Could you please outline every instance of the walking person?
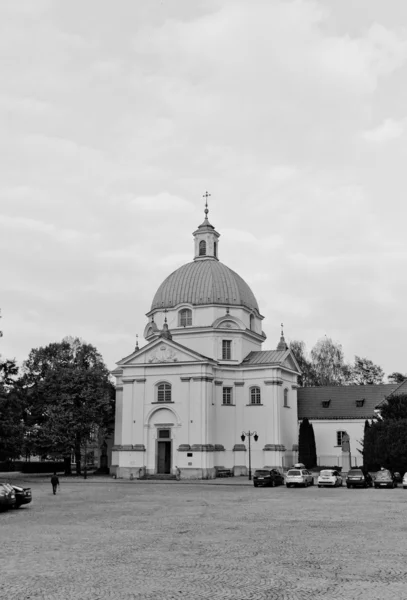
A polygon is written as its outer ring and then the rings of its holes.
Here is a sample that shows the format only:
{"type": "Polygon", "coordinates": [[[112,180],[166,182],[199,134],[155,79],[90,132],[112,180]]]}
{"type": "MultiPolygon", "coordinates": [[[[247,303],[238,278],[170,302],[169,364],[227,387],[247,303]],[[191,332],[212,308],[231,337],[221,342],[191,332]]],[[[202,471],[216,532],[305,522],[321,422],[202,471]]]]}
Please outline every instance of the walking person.
{"type": "Polygon", "coordinates": [[[60,487],[59,479],[55,471],[52,477],[51,478],[51,482],[54,496],[56,494],[57,486],[60,487]]]}

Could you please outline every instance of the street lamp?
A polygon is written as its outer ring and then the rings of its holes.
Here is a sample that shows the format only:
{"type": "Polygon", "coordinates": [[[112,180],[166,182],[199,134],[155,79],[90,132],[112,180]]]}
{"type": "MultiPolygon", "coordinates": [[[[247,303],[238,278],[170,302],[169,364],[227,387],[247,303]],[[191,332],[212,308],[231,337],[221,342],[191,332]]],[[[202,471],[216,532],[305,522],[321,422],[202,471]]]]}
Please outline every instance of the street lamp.
{"type": "Polygon", "coordinates": [[[258,438],[257,432],[251,432],[250,430],[247,432],[242,432],[241,438],[242,442],[244,442],[247,435],[248,439],[248,443],[249,459],[249,480],[253,479],[252,478],[251,475],[251,437],[253,436],[253,440],[257,442],[258,438]]]}

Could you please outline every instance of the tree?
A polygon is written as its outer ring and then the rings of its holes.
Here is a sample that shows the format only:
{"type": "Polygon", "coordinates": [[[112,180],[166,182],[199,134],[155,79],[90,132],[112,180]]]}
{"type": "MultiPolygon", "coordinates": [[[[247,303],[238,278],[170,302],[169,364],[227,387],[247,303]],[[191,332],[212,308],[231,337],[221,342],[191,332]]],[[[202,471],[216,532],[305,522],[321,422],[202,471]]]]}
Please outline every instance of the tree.
{"type": "Polygon", "coordinates": [[[388,379],[389,383],[399,384],[401,383],[407,379],[407,374],[403,374],[399,372],[394,372],[389,375],[388,374],[388,379]]]}
{"type": "Polygon", "coordinates": [[[376,461],[374,443],[374,436],[371,432],[372,426],[367,419],[364,426],[364,435],[362,444],[363,466],[365,470],[370,471],[374,471],[379,469],[380,465],[376,461]]]}
{"type": "Polygon", "coordinates": [[[350,377],[351,383],[359,385],[375,384],[379,384],[383,382],[384,370],[379,366],[374,364],[371,360],[357,356],[356,355],[354,364],[351,368],[350,377]]]}
{"type": "Polygon", "coordinates": [[[311,386],[316,385],[316,375],[313,366],[311,362],[307,356],[306,350],[306,346],[304,342],[297,340],[292,340],[289,345],[290,349],[293,353],[301,370],[302,374],[298,378],[298,383],[303,387],[307,387],[311,386]]]}
{"type": "Polygon", "coordinates": [[[407,419],[407,394],[401,394],[397,395],[391,395],[387,397],[385,401],[381,406],[380,415],[383,420],[398,420],[407,419]]]}
{"type": "Polygon", "coordinates": [[[318,340],[316,344],[311,351],[311,356],[312,364],[316,377],[316,385],[323,386],[342,385],[348,382],[350,375],[350,370],[349,365],[345,364],[343,350],[340,344],[335,342],[330,338],[325,337],[318,340]]]}
{"type": "Polygon", "coordinates": [[[308,469],[316,466],[317,460],[315,437],[313,427],[307,418],[303,418],[300,424],[299,431],[298,454],[298,460],[305,465],[308,469]]]}
{"type": "Polygon", "coordinates": [[[44,348],[33,349],[24,365],[24,373],[22,381],[26,391],[27,405],[31,430],[37,452],[41,455],[64,456],[66,473],[70,472],[71,453],[75,453],[77,474],[81,474],[81,456],[84,447],[100,429],[108,432],[113,419],[114,403],[114,388],[110,380],[110,376],[101,356],[95,347],[82,341],[78,338],[65,338],[62,342],[50,344],[44,348]]]}
{"type": "Polygon", "coordinates": [[[18,458],[22,452],[24,440],[24,407],[18,392],[18,387],[16,383],[16,378],[18,374],[18,368],[15,360],[7,360],[0,363],[0,460],[18,458]]]}
{"type": "Polygon", "coordinates": [[[380,466],[394,471],[405,472],[407,461],[407,446],[406,442],[407,436],[407,419],[380,421],[375,423],[369,428],[366,437],[367,444],[371,446],[372,450],[371,458],[372,462],[370,466],[377,470],[380,466]]]}

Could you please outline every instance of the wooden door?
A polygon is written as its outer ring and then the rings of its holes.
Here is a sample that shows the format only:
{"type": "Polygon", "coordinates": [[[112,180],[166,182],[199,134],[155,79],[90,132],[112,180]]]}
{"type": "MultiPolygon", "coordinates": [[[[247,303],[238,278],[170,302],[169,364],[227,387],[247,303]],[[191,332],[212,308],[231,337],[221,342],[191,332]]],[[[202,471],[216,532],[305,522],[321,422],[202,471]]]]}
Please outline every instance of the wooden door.
{"type": "Polygon", "coordinates": [[[171,471],[171,441],[157,441],[157,473],[162,474],[169,474],[171,471]]]}

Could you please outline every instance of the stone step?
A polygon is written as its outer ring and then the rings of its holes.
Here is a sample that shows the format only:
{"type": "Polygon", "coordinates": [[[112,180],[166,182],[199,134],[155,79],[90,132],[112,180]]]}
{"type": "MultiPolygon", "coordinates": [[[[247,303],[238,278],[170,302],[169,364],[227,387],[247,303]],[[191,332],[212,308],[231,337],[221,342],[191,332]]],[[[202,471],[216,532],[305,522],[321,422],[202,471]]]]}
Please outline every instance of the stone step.
{"type": "Polygon", "coordinates": [[[175,480],[176,478],[177,477],[173,474],[148,474],[142,479],[153,480],[175,480]]]}

